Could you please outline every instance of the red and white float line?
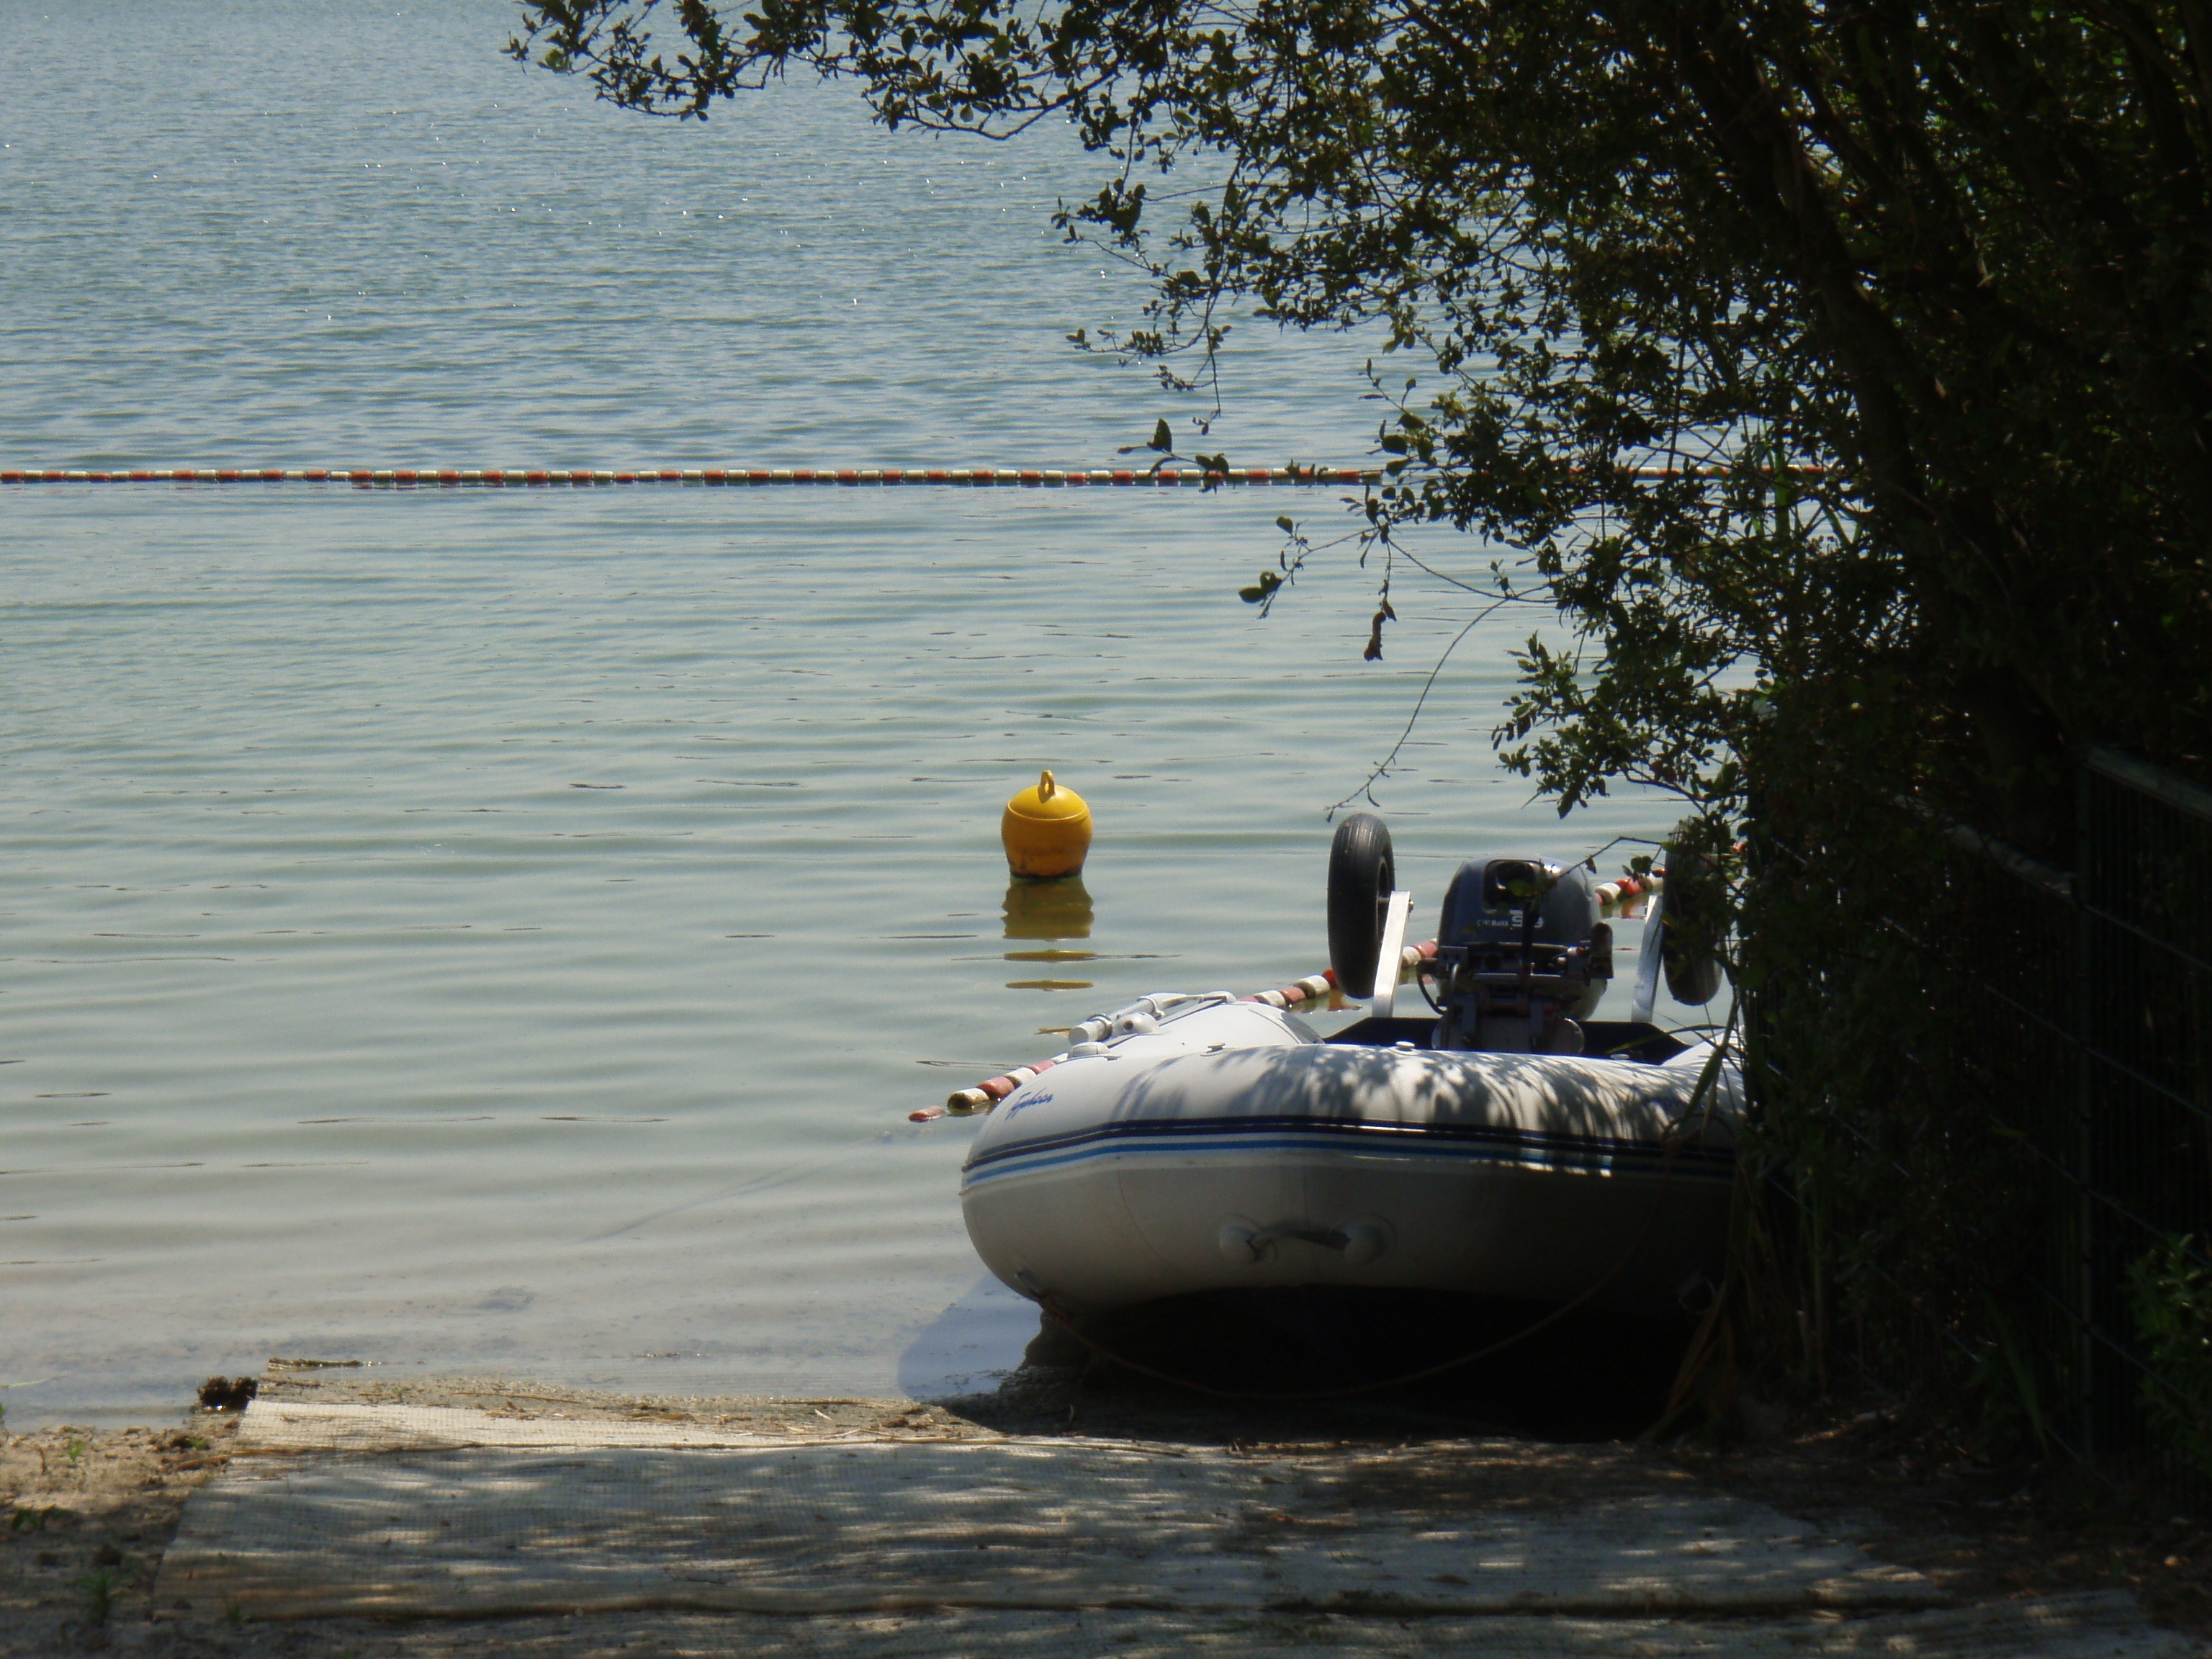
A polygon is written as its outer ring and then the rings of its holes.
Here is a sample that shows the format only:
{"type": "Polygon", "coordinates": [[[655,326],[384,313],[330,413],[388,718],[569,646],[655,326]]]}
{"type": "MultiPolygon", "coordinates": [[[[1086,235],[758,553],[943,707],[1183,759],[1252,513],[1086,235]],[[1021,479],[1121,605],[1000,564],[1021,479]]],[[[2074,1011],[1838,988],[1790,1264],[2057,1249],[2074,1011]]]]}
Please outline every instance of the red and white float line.
{"type": "MultiPolygon", "coordinates": [[[[555,468],[165,468],[70,469],[0,466],[0,485],[110,483],[228,484],[299,483],[344,485],[357,489],[478,489],[591,488],[667,484],[716,487],[780,485],[1023,487],[1198,487],[1206,485],[1375,485],[1386,481],[1383,471],[1355,467],[1238,468],[1220,471],[1189,467],[1091,469],[885,467],[851,468],[641,468],[630,470],[555,468]]],[[[1725,467],[1630,467],[1629,477],[1645,481],[1718,479],[1728,475],[1725,467]]],[[[1791,470],[1809,477],[1818,469],[1791,470]]]]}
{"type": "Polygon", "coordinates": [[[1334,485],[1379,483],[1383,475],[1377,470],[1340,467],[1255,468],[1210,472],[1196,468],[1164,466],[1158,469],[911,468],[643,468],[630,470],[545,468],[169,468],[100,470],[0,467],[0,484],[59,483],[137,483],[232,484],[295,483],[345,485],[358,489],[446,489],[586,488],[652,485],[733,487],[785,485],[1022,487],[1183,487],[1207,483],[1247,485],[1334,485]]]}
{"type": "MultiPolygon", "coordinates": [[[[1030,1081],[1069,1059],[1066,1052],[951,1094],[945,1105],[922,1108],[908,1113],[910,1121],[931,1121],[947,1115],[963,1115],[988,1110],[1030,1081]]],[[[1259,992],[1239,1000],[1285,1009],[1325,998],[1338,988],[1334,970],[1324,970],[1283,987],[1259,992]]],[[[1621,906],[1662,889],[1664,871],[1642,876],[1628,873],[1595,890],[1602,906],[1621,906]]],[[[1402,948],[1401,975],[1416,971],[1421,963],[1435,958],[1439,945],[1433,940],[1402,948]]]]}
{"type": "Polygon", "coordinates": [[[1662,889],[1664,884],[1662,870],[1645,875],[1626,874],[1614,881],[1599,884],[1595,890],[1601,906],[1624,905],[1662,889]]]}
{"type": "MultiPolygon", "coordinates": [[[[1070,1056],[1066,1052],[951,1094],[944,1106],[922,1108],[908,1114],[910,1121],[929,1121],[949,1114],[961,1115],[988,1110],[1036,1077],[1066,1061],[1070,1056]]],[[[1283,987],[1255,993],[1237,1000],[1264,1004],[1277,1008],[1291,1008],[1328,996],[1338,986],[1334,970],[1324,970],[1283,987]]],[[[1401,953],[1401,975],[1437,955],[1437,945],[1434,940],[1417,945],[1406,945],[1401,953]]]]}

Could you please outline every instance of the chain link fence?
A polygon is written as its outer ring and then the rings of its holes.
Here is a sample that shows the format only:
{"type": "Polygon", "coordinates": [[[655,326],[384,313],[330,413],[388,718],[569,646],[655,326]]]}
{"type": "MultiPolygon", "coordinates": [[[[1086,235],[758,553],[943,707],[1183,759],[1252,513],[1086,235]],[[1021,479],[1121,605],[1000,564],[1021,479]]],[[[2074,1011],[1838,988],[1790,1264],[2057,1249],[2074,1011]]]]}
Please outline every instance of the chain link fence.
{"type": "Polygon", "coordinates": [[[2014,1303],[2023,1329],[1999,1328],[2005,1366],[2039,1436],[2116,1475],[2149,1474],[2180,1492],[2212,1499],[2212,792],[2112,750],[2091,752],[2080,775],[2075,871],[2057,872],[1969,830],[1952,832],[1960,862],[1951,877],[1974,922],[1969,972],[1949,982],[1978,987],[1985,1006],[1959,1011],[1970,1037],[1948,1051],[1954,1087],[1972,1091],[2015,1139],[2017,1170],[2038,1214],[2038,1247],[2016,1273],[2029,1292],[2014,1303]]]}

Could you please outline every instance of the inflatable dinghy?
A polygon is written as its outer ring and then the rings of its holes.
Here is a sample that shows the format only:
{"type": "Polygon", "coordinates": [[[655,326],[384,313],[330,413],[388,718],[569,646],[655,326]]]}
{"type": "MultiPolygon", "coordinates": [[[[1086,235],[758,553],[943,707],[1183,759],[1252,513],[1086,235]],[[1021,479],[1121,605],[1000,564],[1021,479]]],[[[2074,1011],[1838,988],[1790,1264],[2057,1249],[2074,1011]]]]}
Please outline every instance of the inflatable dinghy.
{"type": "MultiPolygon", "coordinates": [[[[1332,979],[1344,990],[1373,992],[1374,1012],[1326,1038],[1288,1009],[1228,994],[1155,995],[1074,1028],[1073,1047],[1005,1096],[974,1143],[963,1172],[962,1202],[969,1237],[991,1271],[1016,1291],[1073,1316],[1199,1291],[1303,1285],[1364,1286],[1591,1304],[1631,1313],[1669,1313],[1694,1304],[1719,1277],[1732,1194],[1741,1079],[1725,1053],[1662,1032],[1648,1018],[1662,955],[1663,898],[1647,926],[1637,1005],[1626,1022],[1591,1018],[1611,976],[1613,943],[1589,872],[1527,860],[1470,860],[1451,883],[1433,956],[1419,955],[1417,979],[1432,1012],[1417,1019],[1394,1014],[1408,896],[1395,890],[1381,822],[1362,814],[1340,830],[1331,878],[1332,979]]],[[[1705,964],[1667,964],[1678,992],[1712,994],[1717,975],[1705,964]]]]}

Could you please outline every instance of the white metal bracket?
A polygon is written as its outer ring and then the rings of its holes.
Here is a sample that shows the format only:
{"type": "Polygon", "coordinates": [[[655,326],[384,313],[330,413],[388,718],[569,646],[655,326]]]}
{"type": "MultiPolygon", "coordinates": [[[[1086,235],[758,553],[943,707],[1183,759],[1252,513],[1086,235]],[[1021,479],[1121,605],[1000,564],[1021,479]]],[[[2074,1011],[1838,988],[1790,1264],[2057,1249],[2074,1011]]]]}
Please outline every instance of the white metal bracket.
{"type": "Polygon", "coordinates": [[[1662,961],[1664,892],[1651,896],[1642,939],[1636,988],[1629,1017],[1633,1023],[1649,1023],[1656,1004],[1662,961]]]}
{"type": "Polygon", "coordinates": [[[1370,1012],[1374,1018],[1389,1018],[1393,1011],[1402,967],[1402,954],[1413,896],[1407,890],[1396,890],[1389,896],[1374,981],[1370,1012]]]}

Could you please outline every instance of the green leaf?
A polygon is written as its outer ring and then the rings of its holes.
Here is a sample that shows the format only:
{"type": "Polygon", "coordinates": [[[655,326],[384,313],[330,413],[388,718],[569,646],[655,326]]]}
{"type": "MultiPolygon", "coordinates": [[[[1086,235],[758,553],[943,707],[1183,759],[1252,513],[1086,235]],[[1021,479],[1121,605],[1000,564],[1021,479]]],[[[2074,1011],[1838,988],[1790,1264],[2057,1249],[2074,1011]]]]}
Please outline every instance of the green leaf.
{"type": "Polygon", "coordinates": [[[1263,569],[1259,574],[1256,584],[1239,590],[1239,597],[1249,603],[1259,603],[1267,599],[1284,584],[1284,578],[1273,570],[1263,569]]]}

